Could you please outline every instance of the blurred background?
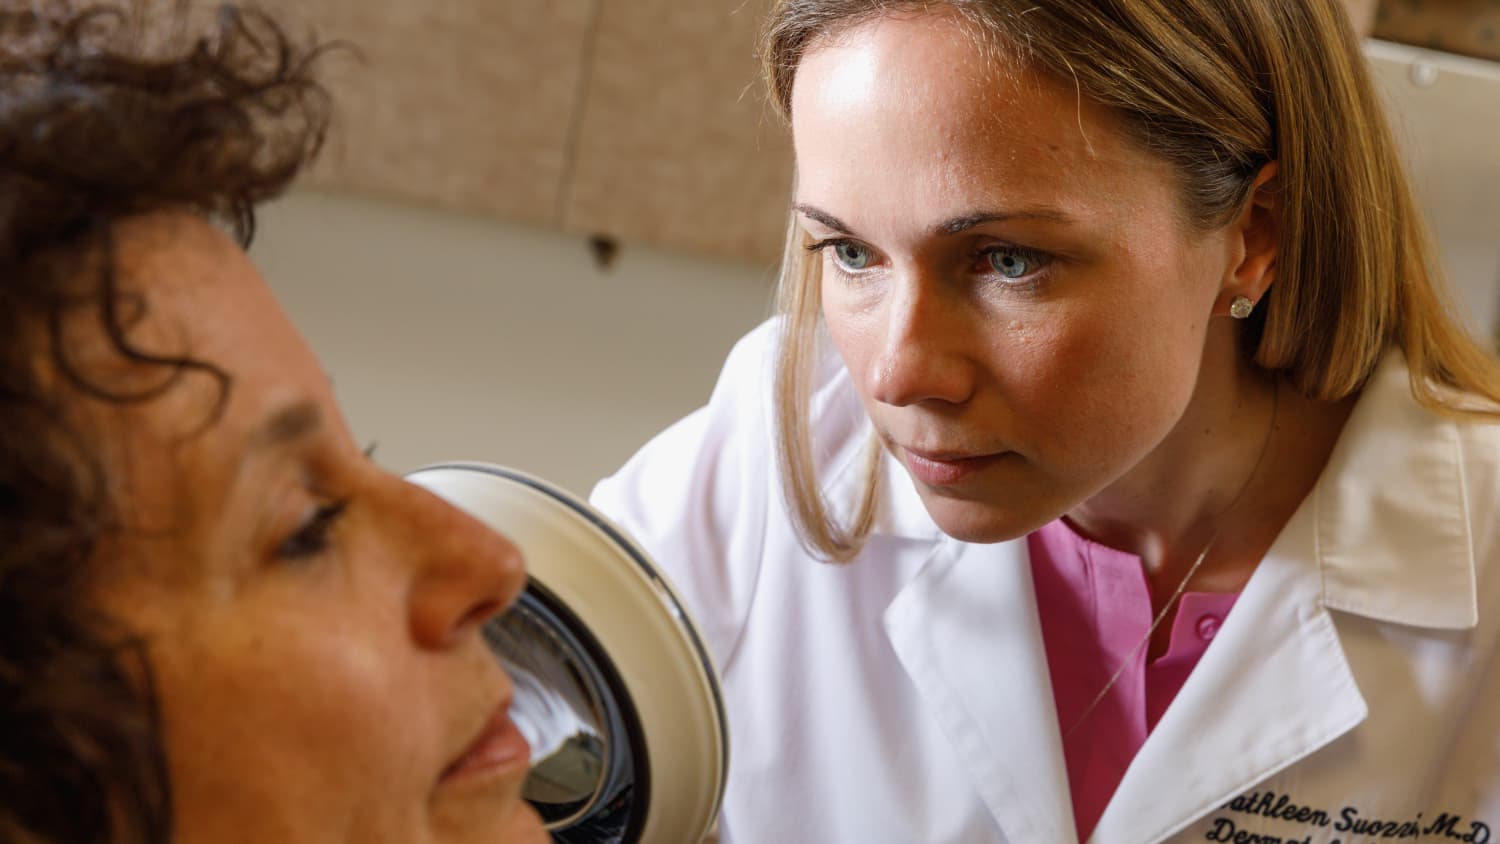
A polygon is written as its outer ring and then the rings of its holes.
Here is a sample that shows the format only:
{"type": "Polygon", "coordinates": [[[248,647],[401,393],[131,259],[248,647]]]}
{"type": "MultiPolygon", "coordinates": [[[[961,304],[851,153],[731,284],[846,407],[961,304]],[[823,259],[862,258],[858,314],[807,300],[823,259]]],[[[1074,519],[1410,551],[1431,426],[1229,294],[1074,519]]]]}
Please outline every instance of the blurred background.
{"type": "MultiPolygon", "coordinates": [[[[334,56],[325,69],[337,102],[336,122],[323,162],[299,188],[265,210],[254,256],[327,366],[357,435],[377,444],[380,461],[400,472],[443,459],[487,460],[537,473],[584,495],[657,431],[705,402],[725,353],[739,336],[769,314],[791,180],[789,137],[766,103],[753,50],[767,0],[279,0],[266,4],[299,31],[351,42],[363,57],[334,56]]],[[[1437,238],[1458,309],[1475,332],[1494,339],[1500,327],[1500,0],[1348,0],[1437,238]]]]}

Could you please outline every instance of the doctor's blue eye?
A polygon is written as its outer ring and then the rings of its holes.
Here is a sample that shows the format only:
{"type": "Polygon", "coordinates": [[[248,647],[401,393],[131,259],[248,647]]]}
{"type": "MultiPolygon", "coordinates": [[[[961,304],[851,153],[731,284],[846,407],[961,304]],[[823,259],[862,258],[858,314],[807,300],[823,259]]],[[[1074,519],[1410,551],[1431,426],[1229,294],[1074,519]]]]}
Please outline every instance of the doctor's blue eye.
{"type": "Polygon", "coordinates": [[[839,241],[831,244],[836,262],[844,269],[854,271],[865,269],[874,260],[870,248],[851,241],[839,241]]]}
{"type": "Polygon", "coordinates": [[[1023,252],[1012,250],[997,250],[988,253],[988,260],[991,267],[1004,278],[1016,279],[1024,277],[1033,271],[1033,262],[1031,256],[1023,252]]]}

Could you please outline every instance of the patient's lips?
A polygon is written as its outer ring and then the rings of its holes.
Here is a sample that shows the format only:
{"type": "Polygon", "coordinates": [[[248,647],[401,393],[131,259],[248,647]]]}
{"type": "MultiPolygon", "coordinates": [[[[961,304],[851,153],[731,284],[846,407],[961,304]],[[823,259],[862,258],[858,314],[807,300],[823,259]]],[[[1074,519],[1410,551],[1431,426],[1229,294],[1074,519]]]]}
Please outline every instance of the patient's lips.
{"type": "Polygon", "coordinates": [[[462,753],[446,767],[440,779],[442,783],[456,782],[493,775],[524,774],[530,763],[530,747],[509,714],[510,701],[507,697],[494,711],[491,717],[462,753]]]}

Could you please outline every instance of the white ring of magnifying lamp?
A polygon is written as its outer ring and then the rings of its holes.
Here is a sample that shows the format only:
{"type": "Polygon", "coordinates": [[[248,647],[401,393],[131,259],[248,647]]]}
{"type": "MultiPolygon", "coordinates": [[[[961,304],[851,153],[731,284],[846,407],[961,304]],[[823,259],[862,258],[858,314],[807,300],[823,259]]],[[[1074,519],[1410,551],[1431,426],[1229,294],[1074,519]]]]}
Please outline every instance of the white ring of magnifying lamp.
{"type": "MultiPolygon", "coordinates": [[[[590,505],[540,479],[508,468],[480,463],[452,463],[422,468],[406,476],[508,536],[526,556],[529,586],[518,607],[528,613],[561,617],[565,628],[574,625],[564,643],[591,663],[589,683],[619,684],[609,692],[624,697],[618,720],[632,745],[626,759],[611,761],[635,767],[645,806],[633,805],[628,842],[697,842],[710,830],[720,805],[728,764],[727,720],[716,674],[701,636],[674,589],[642,549],[590,505]]],[[[553,829],[556,837],[567,840],[566,830],[553,829]]]]}

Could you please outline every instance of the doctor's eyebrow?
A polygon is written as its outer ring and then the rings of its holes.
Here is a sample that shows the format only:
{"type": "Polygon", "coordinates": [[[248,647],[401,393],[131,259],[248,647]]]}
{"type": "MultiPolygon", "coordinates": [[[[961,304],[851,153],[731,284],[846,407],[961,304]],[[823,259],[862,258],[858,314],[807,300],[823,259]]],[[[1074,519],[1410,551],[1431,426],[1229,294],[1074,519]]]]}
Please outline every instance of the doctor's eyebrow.
{"type": "Polygon", "coordinates": [[[1036,206],[1014,211],[986,211],[976,212],[952,218],[937,225],[932,230],[935,234],[951,236],[986,223],[1016,220],[1040,220],[1063,223],[1074,223],[1074,218],[1059,209],[1049,206],[1036,206]]]}
{"type": "Polygon", "coordinates": [[[799,203],[793,206],[794,210],[832,230],[840,234],[853,236],[854,232],[849,226],[834,216],[813,206],[799,203]]]}
{"type": "MultiPolygon", "coordinates": [[[[930,233],[940,236],[952,236],[987,223],[1015,220],[1040,220],[1062,223],[1073,223],[1076,219],[1059,209],[1045,205],[1029,207],[1013,211],[977,211],[950,218],[932,227],[930,233]]],[[[840,234],[854,236],[853,229],[835,216],[808,204],[799,203],[793,206],[796,211],[840,234]]]]}

